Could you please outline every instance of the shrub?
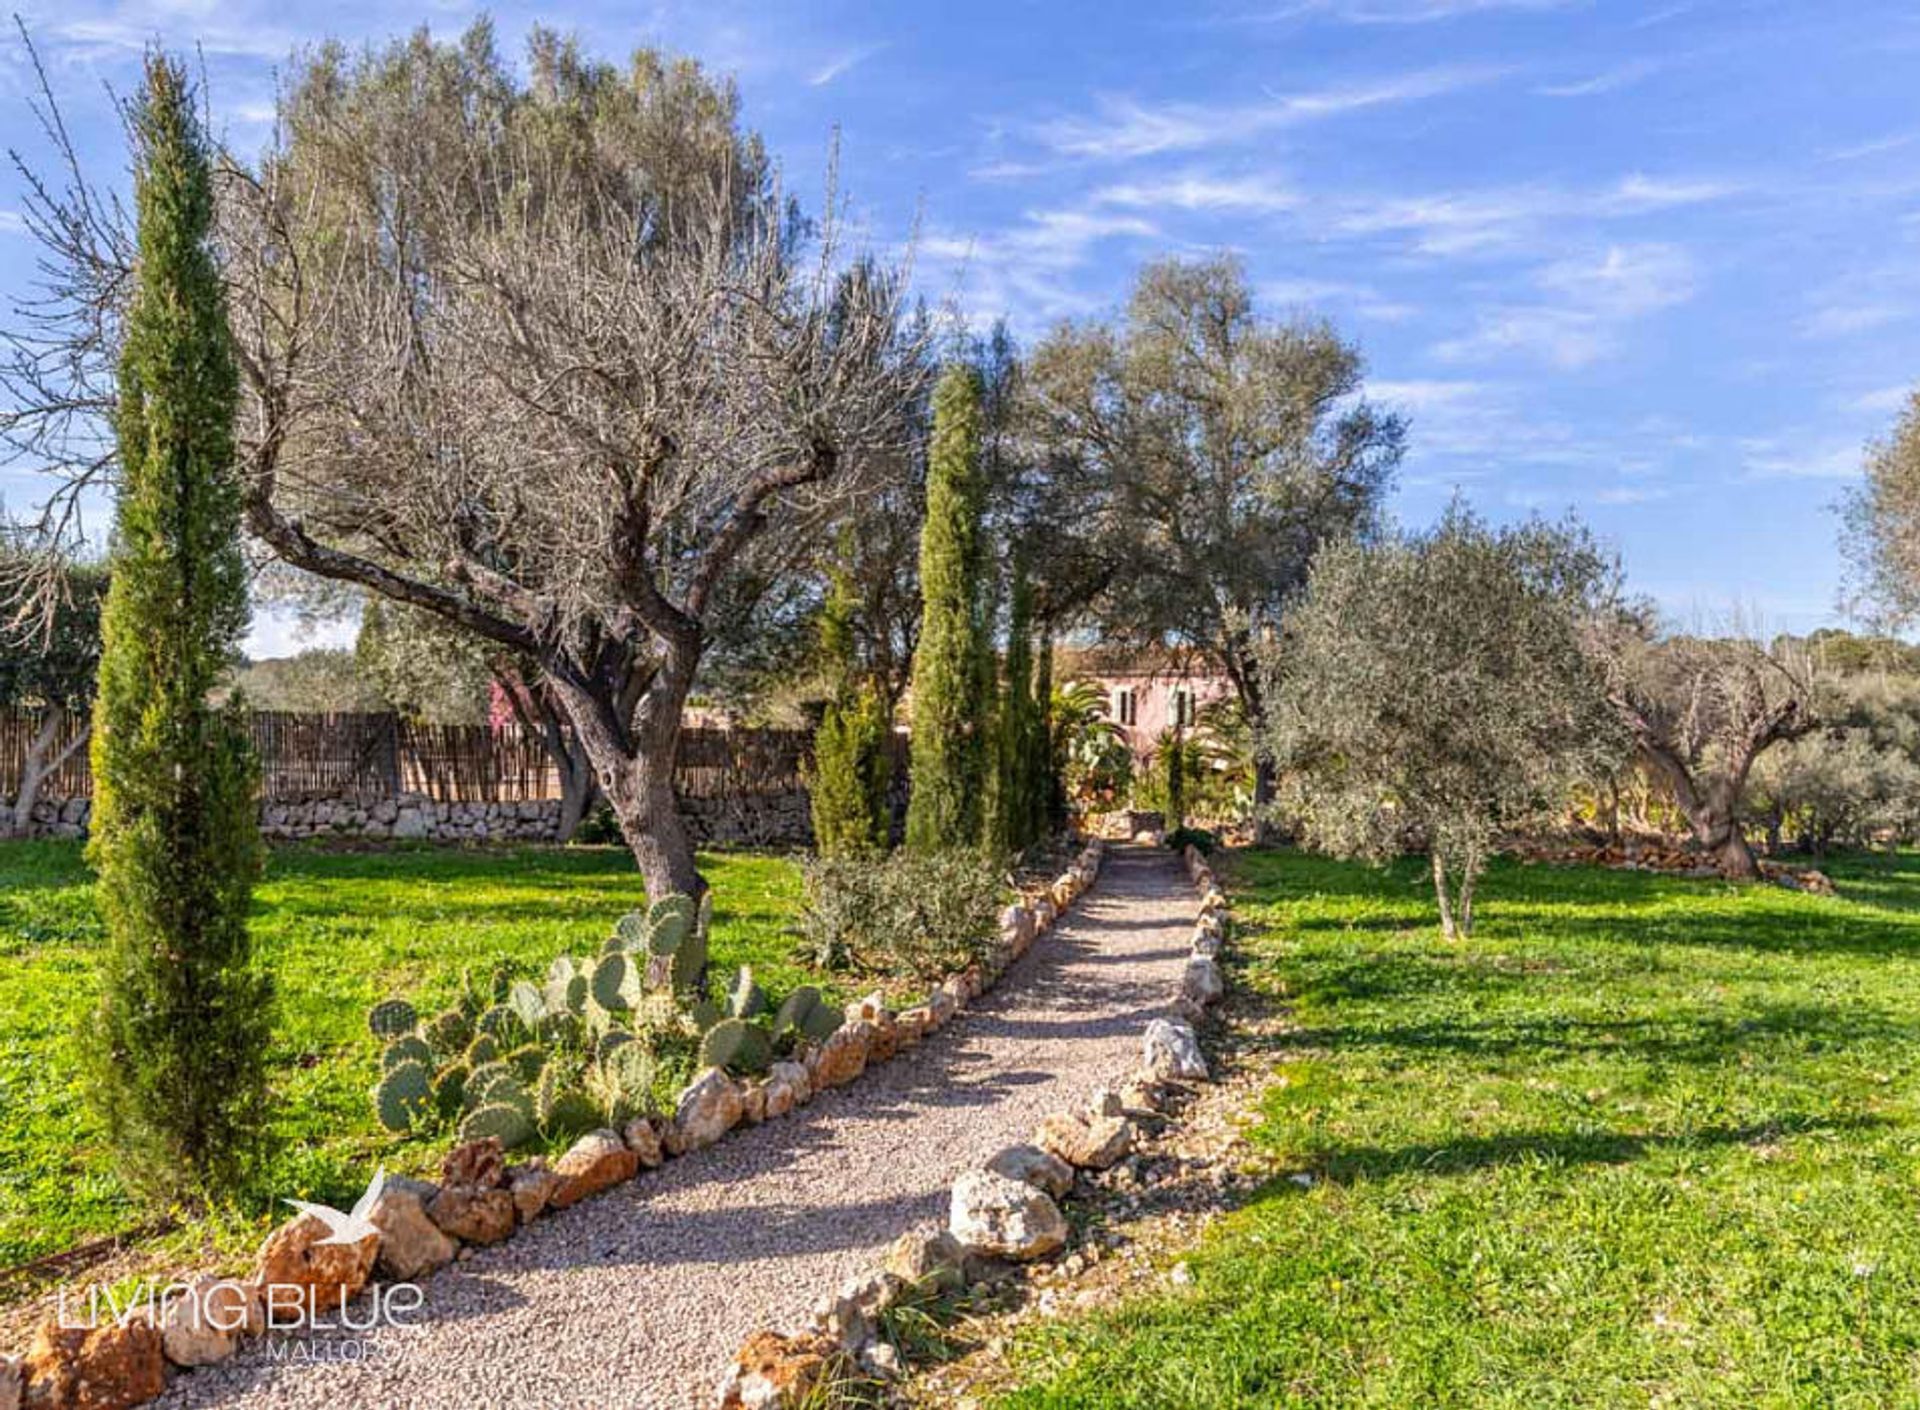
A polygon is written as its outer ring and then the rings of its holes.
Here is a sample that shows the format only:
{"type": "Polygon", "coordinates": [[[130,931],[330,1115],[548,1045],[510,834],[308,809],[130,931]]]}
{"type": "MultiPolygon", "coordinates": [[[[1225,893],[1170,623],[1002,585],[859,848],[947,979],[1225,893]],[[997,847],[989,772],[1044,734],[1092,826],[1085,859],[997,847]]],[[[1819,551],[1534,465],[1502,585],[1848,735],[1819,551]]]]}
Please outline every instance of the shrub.
{"type": "Polygon", "coordinates": [[[833,967],[853,967],[926,981],[964,967],[982,956],[996,933],[999,909],[1008,894],[1008,883],[995,857],[981,850],[954,848],[928,854],[898,852],[883,861],[865,863],[836,860],[816,861],[808,866],[803,931],[814,962],[833,967]]]}
{"type": "Polygon", "coordinates": [[[1216,833],[1203,828],[1182,826],[1167,834],[1164,839],[1165,846],[1176,852],[1182,852],[1187,845],[1192,845],[1204,856],[1210,855],[1220,846],[1216,833]]]}

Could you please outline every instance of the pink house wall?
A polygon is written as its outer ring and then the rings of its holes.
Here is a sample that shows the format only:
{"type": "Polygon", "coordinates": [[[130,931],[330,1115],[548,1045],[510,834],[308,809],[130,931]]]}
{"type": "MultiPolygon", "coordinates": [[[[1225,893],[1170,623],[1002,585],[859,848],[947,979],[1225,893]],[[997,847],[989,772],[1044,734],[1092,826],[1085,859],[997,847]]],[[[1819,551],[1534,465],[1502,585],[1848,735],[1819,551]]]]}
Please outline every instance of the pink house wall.
{"type": "Polygon", "coordinates": [[[1108,717],[1116,720],[1116,692],[1125,688],[1134,691],[1134,721],[1120,725],[1135,756],[1144,759],[1152,754],[1159,738],[1174,725],[1174,699],[1176,690],[1191,690],[1196,712],[1211,702],[1231,695],[1233,685],[1225,676],[1210,674],[1178,675],[1162,673],[1103,672],[1086,674],[1082,678],[1099,683],[1106,700],[1108,717]]]}

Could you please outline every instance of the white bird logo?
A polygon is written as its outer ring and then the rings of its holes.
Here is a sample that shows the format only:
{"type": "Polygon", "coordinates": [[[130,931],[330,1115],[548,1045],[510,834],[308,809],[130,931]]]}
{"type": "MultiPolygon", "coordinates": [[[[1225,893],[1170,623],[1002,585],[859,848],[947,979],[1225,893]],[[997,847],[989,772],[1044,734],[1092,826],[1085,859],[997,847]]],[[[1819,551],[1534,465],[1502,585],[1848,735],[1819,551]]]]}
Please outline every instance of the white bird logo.
{"type": "Polygon", "coordinates": [[[379,1198],[384,1184],[384,1166],[378,1168],[368,1187],[348,1214],[327,1206],[289,1198],[284,1201],[304,1214],[317,1218],[327,1226],[329,1232],[327,1237],[317,1241],[317,1245],[352,1245],[379,1234],[379,1229],[368,1217],[379,1198]]]}

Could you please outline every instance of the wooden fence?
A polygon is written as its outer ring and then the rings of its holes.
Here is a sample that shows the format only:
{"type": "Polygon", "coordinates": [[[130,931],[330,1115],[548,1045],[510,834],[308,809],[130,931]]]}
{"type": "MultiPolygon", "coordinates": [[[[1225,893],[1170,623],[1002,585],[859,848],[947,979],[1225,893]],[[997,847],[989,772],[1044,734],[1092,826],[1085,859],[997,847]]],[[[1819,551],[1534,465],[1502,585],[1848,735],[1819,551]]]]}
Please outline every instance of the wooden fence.
{"type": "MultiPolygon", "coordinates": [[[[439,801],[510,802],[559,798],[559,777],[540,740],[514,725],[429,725],[410,722],[392,714],[302,714],[258,712],[252,716],[252,733],[262,768],[264,798],[275,801],[333,798],[380,799],[415,792],[439,801]]],[[[812,739],[805,730],[687,729],[682,738],[675,783],[682,796],[714,800],[800,790],[812,739]]],[[[32,713],[0,712],[0,800],[13,796],[38,720],[32,713]]],[[[81,749],[41,788],[41,799],[63,800],[92,795],[86,750],[81,749]]]]}

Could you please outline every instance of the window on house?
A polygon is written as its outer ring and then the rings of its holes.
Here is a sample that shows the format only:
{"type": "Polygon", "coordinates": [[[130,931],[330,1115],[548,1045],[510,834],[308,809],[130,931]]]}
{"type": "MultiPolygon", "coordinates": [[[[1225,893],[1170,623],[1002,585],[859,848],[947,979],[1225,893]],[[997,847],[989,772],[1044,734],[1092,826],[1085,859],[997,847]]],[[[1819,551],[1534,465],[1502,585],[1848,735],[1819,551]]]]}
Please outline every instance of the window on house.
{"type": "Polygon", "coordinates": [[[1110,715],[1114,721],[1124,726],[1133,726],[1137,721],[1137,699],[1135,689],[1128,687],[1115,687],[1112,692],[1110,715]]]}
{"type": "Polygon", "coordinates": [[[1193,691],[1186,687],[1176,687],[1172,693],[1172,706],[1173,722],[1176,727],[1192,727],[1196,722],[1197,718],[1195,697],[1193,691]]]}

